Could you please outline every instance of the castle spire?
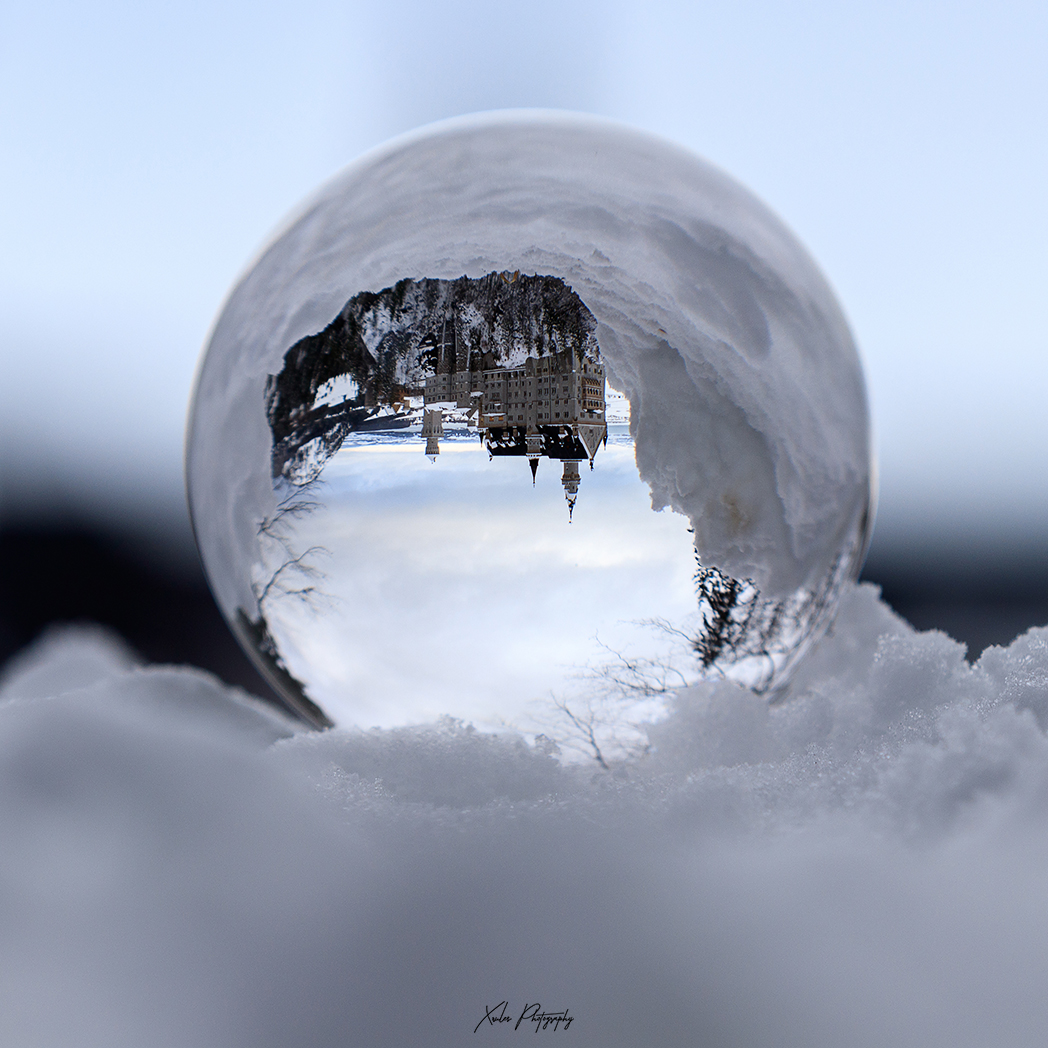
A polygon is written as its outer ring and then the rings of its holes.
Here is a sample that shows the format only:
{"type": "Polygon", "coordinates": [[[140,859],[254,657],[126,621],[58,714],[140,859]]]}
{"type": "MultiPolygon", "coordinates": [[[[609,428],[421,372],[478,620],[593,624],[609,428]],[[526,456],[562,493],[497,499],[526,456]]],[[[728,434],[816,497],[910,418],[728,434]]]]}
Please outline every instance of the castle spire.
{"type": "Polygon", "coordinates": [[[542,435],[539,431],[529,428],[525,437],[526,454],[530,464],[534,485],[536,481],[538,460],[543,453],[543,439],[542,435]]]}

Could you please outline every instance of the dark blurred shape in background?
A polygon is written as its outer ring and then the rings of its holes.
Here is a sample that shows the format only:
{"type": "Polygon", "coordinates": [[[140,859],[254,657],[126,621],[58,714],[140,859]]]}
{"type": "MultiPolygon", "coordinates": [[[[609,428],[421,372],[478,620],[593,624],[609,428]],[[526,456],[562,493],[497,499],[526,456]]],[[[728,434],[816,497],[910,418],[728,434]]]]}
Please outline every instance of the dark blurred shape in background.
{"type": "Polygon", "coordinates": [[[0,665],[53,623],[99,623],[118,631],[146,662],[189,664],[208,670],[227,682],[281,705],[237,643],[212,598],[199,562],[183,541],[172,541],[169,535],[142,535],[108,529],[96,522],[66,517],[36,522],[22,521],[0,528],[0,665]]]}
{"type": "Polygon", "coordinates": [[[876,536],[861,579],[881,585],[883,598],[900,614],[919,630],[938,629],[967,644],[969,660],[974,661],[988,645],[1005,645],[1032,626],[1048,624],[1048,549],[985,540],[960,546],[936,545],[932,536],[915,537],[907,547],[878,542],[876,536]]]}

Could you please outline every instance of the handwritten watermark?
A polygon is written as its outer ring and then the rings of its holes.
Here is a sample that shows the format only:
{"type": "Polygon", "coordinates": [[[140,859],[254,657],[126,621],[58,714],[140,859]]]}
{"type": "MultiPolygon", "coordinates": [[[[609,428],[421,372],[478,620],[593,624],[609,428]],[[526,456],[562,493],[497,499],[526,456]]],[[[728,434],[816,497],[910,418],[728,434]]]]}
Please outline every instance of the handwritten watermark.
{"type": "Polygon", "coordinates": [[[503,1001],[491,1007],[485,1006],[485,1014],[475,1028],[475,1034],[486,1024],[493,1026],[513,1022],[513,1030],[519,1030],[526,1021],[530,1024],[523,1027],[528,1030],[532,1029],[536,1032],[543,1030],[567,1030],[574,1020],[567,1008],[556,1012],[543,1011],[540,1003],[526,1004],[514,1023],[515,1010],[511,1009],[508,1001],[503,1001]]]}

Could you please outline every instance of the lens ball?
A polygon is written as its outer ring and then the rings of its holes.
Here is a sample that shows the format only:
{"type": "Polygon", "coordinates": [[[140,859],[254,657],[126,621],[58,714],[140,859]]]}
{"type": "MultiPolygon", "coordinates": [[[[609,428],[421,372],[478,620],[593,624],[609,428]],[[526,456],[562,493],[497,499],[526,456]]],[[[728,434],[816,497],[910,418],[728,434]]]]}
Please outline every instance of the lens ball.
{"type": "Polygon", "coordinates": [[[671,143],[608,121],[564,114],[498,113],[444,122],[381,146],[321,189],[235,286],[215,326],[193,396],[187,457],[190,505],[200,550],[218,604],[246,647],[294,711],[311,724],[395,727],[451,716],[486,730],[514,727],[555,737],[554,724],[619,723],[625,732],[658,715],[675,693],[705,678],[726,677],[769,695],[784,686],[799,659],[830,623],[842,586],[859,572],[871,524],[871,462],[868,413],[861,366],[842,312],[818,268],[780,220],[729,176],[671,143]]]}

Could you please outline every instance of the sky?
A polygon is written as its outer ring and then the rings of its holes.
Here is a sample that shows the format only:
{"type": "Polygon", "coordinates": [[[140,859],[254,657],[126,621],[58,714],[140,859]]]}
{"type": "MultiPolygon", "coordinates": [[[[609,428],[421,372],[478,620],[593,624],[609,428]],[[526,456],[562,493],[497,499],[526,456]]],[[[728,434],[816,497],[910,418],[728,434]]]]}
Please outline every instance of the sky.
{"type": "Polygon", "coordinates": [[[527,6],[401,3],[394,18],[383,5],[354,3],[133,5],[115,2],[8,5],[0,15],[0,395],[0,435],[6,447],[0,502],[62,497],[98,508],[146,506],[182,515],[181,449],[192,375],[212,322],[236,277],[306,195],[366,149],[424,122],[499,107],[555,107],[613,117],[677,140],[734,175],[776,210],[816,257],[843,302],[867,367],[879,453],[882,533],[949,528],[1030,533],[1048,514],[1048,366],[1046,321],[1048,147],[1046,141],[1048,11],[1038,3],[769,4],[539,2],[527,6]]]}
{"type": "Polygon", "coordinates": [[[418,435],[397,442],[343,447],[327,464],[316,510],[292,519],[281,539],[266,544],[269,562],[256,586],[288,562],[288,550],[317,551],[303,563],[316,575],[284,575],[285,591],[274,590],[261,608],[290,672],[336,723],[389,727],[456,715],[488,730],[510,723],[525,731],[556,701],[571,701],[608,685],[599,671],[625,652],[632,661],[684,661],[685,671],[663,670],[680,683],[695,676],[691,649],[651,620],[691,623],[695,617],[694,546],[686,516],[670,511],[651,513],[649,490],[637,474],[632,441],[611,442],[598,451],[592,472],[581,462],[582,476],[570,525],[559,460],[541,458],[534,482],[524,456],[490,459],[476,439],[444,440],[436,462],[425,458],[418,435]],[[296,594],[304,584],[316,588],[308,601],[296,594]]]}

